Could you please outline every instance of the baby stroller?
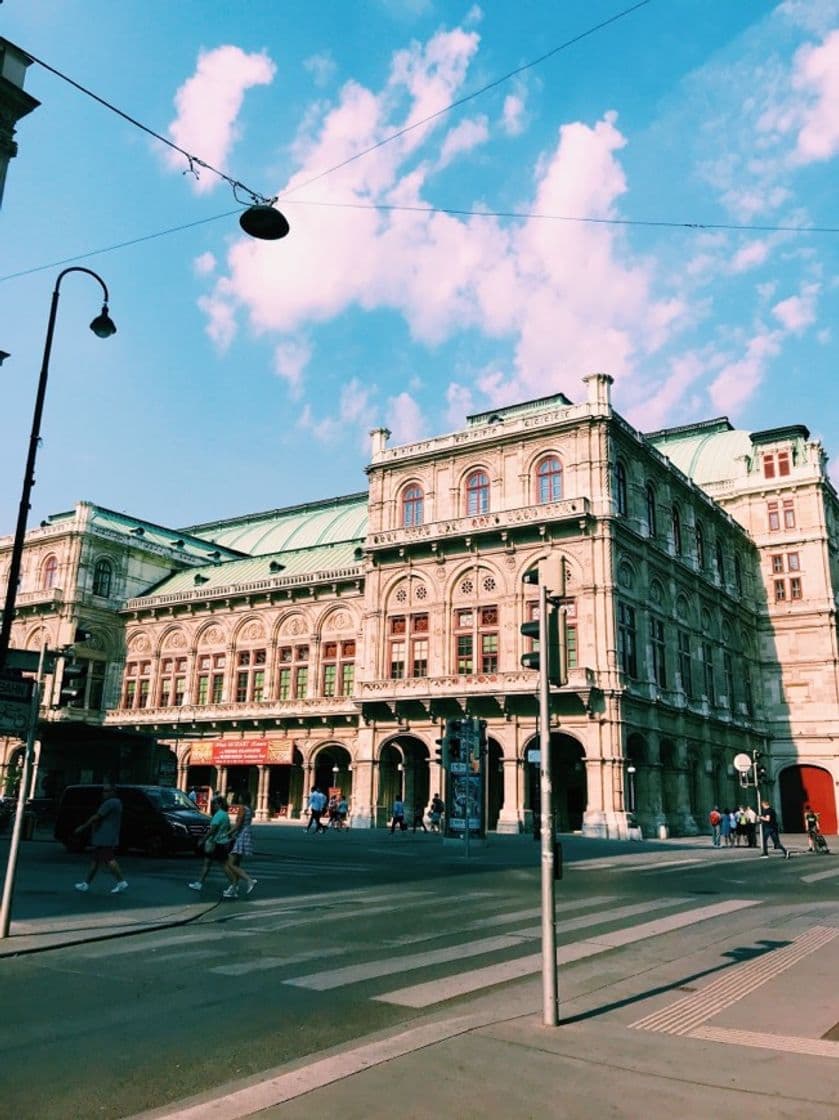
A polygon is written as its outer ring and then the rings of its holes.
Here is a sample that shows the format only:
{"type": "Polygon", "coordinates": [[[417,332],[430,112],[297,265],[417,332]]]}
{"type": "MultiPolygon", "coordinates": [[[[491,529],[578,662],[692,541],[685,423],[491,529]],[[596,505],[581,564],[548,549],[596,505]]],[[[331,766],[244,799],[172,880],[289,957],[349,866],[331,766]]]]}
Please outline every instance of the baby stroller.
{"type": "Polygon", "coordinates": [[[811,831],[814,847],[815,854],[830,854],[826,840],[817,824],[811,831]]]}

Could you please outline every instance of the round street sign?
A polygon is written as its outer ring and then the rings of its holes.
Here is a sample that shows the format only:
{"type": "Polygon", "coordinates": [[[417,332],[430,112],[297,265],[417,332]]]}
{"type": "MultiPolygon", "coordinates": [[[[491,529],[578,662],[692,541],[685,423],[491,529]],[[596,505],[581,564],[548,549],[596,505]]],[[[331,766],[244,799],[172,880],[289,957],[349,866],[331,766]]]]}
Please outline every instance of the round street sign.
{"type": "Polygon", "coordinates": [[[741,773],[746,773],[752,769],[753,762],[751,756],[745,753],[739,753],[734,757],[733,764],[736,770],[741,773]]]}

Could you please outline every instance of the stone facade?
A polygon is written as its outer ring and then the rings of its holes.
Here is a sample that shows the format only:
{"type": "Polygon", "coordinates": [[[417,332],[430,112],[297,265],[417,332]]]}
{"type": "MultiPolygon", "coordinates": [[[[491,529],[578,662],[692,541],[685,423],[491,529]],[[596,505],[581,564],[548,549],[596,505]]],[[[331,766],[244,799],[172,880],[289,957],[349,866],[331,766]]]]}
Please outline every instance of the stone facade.
{"type": "Polygon", "coordinates": [[[94,632],[82,654],[105,665],[99,707],[44,712],[44,735],[64,718],[125,743],[155,744],[146,780],[159,780],[170,766],[179,785],[251,792],[259,819],[299,814],[312,787],[339,789],[349,798],[354,826],[382,825],[397,793],[410,804],[426,804],[442,783],[434,749],[446,718],[468,714],[487,721],[489,826],[506,832],[529,828],[538,797],[537,770],[525,760],[537,740],[537,673],[520,665],[529,643],[519,628],[534,617],[538,589],[522,579],[534,566],[561,596],[567,619],[568,684],[551,692],[551,758],[559,828],[620,837],[636,822],[646,834],[704,831],[709,808],[743,801],[732,765],[736,753],[763,751],[771,795],[782,798],[790,829],[814,770],[821,776],[817,794],[835,821],[837,686],[836,624],[836,502],[820,447],[798,428],[749,436],[720,421],[641,436],[611,408],[609,376],[593,374],[580,405],[561,395],[472,416],[462,430],[407,446],[389,447],[385,429],[374,432],[366,493],[182,530],[166,530],[80,505],[58,544],[58,522],[28,534],[26,556],[29,573],[43,573],[49,549],[57,550],[63,600],[21,600],[14,645],[69,642],[76,624],[94,632]],[[114,575],[105,601],[92,590],[104,559],[114,575]],[[766,479],[766,455],[788,462],[791,472],[766,479]],[[770,503],[778,502],[781,529],[768,528],[770,503]],[[784,502],[793,500],[794,524],[784,526],[784,502]]]}

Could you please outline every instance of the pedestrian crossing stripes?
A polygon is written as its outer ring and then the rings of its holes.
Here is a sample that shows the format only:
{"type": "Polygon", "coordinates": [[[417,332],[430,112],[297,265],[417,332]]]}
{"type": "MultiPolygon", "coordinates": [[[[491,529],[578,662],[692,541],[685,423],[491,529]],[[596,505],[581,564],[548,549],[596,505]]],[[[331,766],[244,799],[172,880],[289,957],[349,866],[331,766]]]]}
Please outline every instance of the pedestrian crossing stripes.
{"type": "Polygon", "coordinates": [[[815,927],[787,946],[767,953],[749,962],[734,966],[698,992],[690,995],[665,1008],[650,1014],[630,1024],[630,1028],[676,1035],[690,1034],[698,1026],[721,1011],[744,998],[756,989],[836,937],[839,932],[839,928],[815,927]]]}
{"type": "MultiPolygon", "coordinates": [[[[446,979],[427,982],[374,996],[377,1001],[417,1008],[426,1007],[507,981],[537,974],[542,970],[542,954],[538,953],[478,969],[463,971],[446,979]]],[[[557,951],[557,964],[564,964],[583,959],[726,914],[757,905],[757,901],[736,899],[685,911],[663,918],[588,938],[582,941],[561,946],[557,951]]],[[[601,916],[600,925],[609,922],[608,916],[601,916]]],[[[670,900],[670,904],[678,904],[678,900],[670,900]]]]}

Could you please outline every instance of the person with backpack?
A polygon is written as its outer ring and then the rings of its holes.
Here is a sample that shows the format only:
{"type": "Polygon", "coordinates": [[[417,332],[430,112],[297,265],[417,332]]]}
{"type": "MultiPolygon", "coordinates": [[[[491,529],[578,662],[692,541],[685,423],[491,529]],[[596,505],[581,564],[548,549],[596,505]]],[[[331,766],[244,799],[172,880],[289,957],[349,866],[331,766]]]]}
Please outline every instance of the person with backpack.
{"type": "Polygon", "coordinates": [[[709,820],[712,830],[712,836],[713,846],[719,847],[721,842],[722,824],[723,818],[718,807],[714,806],[709,814],[709,820]]]}

